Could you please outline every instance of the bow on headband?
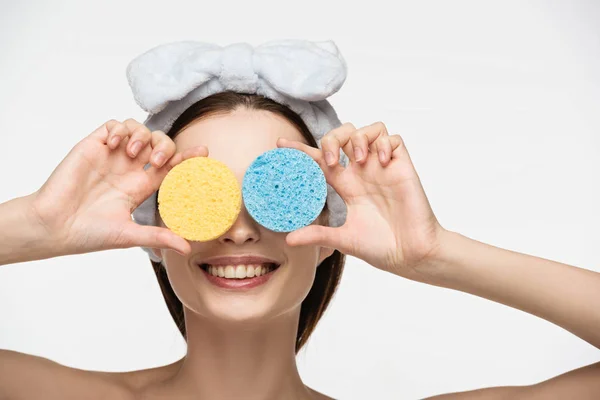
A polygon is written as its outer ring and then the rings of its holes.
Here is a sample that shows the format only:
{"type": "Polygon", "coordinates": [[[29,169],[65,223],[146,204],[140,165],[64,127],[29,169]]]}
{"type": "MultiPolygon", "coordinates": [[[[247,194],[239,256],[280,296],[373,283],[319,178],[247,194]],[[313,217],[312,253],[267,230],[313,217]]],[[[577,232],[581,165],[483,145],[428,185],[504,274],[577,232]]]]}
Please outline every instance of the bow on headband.
{"type": "Polygon", "coordinates": [[[326,99],[340,89],[346,78],[346,64],[337,47],[333,41],[314,42],[299,40],[283,40],[270,42],[254,47],[246,43],[237,43],[224,47],[214,44],[191,41],[176,42],[157,46],[133,60],[127,67],[127,77],[137,103],[146,111],[152,114],[156,114],[163,110],[170,101],[179,100],[186,96],[189,92],[216,78],[225,89],[242,92],[261,93],[261,85],[266,85],[275,91],[292,98],[312,102],[326,99]]]}

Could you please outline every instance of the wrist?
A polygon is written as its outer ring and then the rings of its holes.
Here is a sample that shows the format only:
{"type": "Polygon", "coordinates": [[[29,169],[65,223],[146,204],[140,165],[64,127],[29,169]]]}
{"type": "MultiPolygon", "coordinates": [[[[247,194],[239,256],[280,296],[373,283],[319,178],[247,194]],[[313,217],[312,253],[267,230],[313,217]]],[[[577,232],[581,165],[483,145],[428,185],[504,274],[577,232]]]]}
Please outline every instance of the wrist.
{"type": "Polygon", "coordinates": [[[48,258],[61,255],[58,238],[48,231],[35,211],[34,202],[37,191],[29,195],[13,199],[0,205],[0,215],[2,216],[0,224],[0,264],[6,264],[30,261],[48,258]]]}
{"type": "Polygon", "coordinates": [[[59,233],[46,224],[36,205],[36,201],[38,193],[37,191],[22,198],[23,204],[23,217],[27,224],[31,227],[29,231],[34,244],[35,250],[39,257],[35,259],[47,258],[65,255],[63,243],[65,242],[59,233]]]}
{"type": "Polygon", "coordinates": [[[460,247],[467,245],[464,241],[469,239],[456,232],[444,229],[441,229],[438,235],[438,244],[415,270],[417,274],[416,280],[429,284],[444,287],[450,287],[455,278],[458,273],[458,265],[456,262],[456,252],[461,252],[460,247]]]}

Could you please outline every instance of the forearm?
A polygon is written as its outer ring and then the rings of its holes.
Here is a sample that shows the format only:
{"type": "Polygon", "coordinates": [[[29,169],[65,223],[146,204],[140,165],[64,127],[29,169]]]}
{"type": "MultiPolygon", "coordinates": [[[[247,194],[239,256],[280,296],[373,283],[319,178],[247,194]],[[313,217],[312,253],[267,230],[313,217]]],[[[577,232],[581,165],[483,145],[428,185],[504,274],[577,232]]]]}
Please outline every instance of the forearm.
{"type": "Polygon", "coordinates": [[[430,276],[429,283],[465,292],[495,301],[535,315],[561,326],[600,349],[600,273],[500,248],[471,239],[452,231],[444,231],[439,250],[424,269],[430,276]]]}
{"type": "Polygon", "coordinates": [[[31,202],[33,195],[19,197],[0,204],[0,265],[43,259],[59,255],[57,243],[52,243],[54,239],[35,218],[31,208],[31,202]]]}

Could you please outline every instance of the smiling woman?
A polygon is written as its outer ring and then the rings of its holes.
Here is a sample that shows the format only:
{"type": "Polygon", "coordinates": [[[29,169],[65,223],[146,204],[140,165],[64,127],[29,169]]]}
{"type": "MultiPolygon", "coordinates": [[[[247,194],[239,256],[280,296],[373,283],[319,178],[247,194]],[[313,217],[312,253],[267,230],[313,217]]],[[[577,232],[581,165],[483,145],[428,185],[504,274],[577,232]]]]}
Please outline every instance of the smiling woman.
{"type": "MultiPolygon", "coordinates": [[[[254,220],[242,204],[241,211],[229,230],[214,240],[190,242],[191,254],[185,256],[166,249],[152,248],[154,254],[160,261],[151,262],[170,313],[188,344],[188,352],[184,358],[166,369],[179,365],[178,372],[168,378],[184,382],[192,375],[196,385],[221,387],[223,377],[235,375],[245,384],[226,390],[232,396],[242,395],[239,390],[248,390],[261,379],[254,373],[240,375],[243,370],[270,371],[263,379],[263,389],[255,388],[257,393],[273,385],[274,381],[294,377],[286,390],[299,391],[307,390],[299,378],[294,356],[307,341],[329,304],[342,275],[345,257],[340,251],[315,245],[292,247],[285,242],[287,233],[271,231],[254,220]],[[208,366],[219,378],[211,375],[209,384],[206,375],[197,375],[208,366]]],[[[200,147],[208,148],[210,157],[228,166],[240,183],[253,160],[266,151],[276,148],[279,137],[302,142],[317,149],[317,144],[301,117],[287,107],[262,96],[226,91],[209,96],[193,104],[175,120],[167,135],[176,144],[178,152],[200,147]]],[[[326,205],[313,224],[327,224],[329,211],[326,205]]],[[[154,216],[159,226],[166,227],[156,207],[154,216]]],[[[143,392],[150,393],[160,388],[144,387],[143,392]]]]}

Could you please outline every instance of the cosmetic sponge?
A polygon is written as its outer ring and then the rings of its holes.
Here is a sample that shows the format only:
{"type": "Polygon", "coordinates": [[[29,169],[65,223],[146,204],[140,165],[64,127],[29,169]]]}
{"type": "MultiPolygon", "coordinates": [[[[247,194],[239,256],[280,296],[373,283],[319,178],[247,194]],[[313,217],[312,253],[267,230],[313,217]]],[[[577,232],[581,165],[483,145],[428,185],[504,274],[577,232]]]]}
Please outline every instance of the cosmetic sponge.
{"type": "Polygon", "coordinates": [[[278,148],[266,152],[255,159],[245,173],[242,186],[242,194],[245,206],[249,213],[258,223],[275,232],[289,232],[311,224],[318,216],[324,207],[327,195],[327,185],[323,172],[317,163],[305,153],[299,150],[288,148],[278,148]]]}
{"type": "Polygon", "coordinates": [[[233,172],[222,162],[206,157],[193,157],[182,162],[171,169],[162,182],[157,197],[160,216],[168,228],[183,238],[194,241],[208,241],[217,238],[229,230],[237,218],[241,210],[241,192],[239,184],[233,172]]]}

